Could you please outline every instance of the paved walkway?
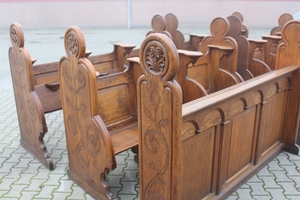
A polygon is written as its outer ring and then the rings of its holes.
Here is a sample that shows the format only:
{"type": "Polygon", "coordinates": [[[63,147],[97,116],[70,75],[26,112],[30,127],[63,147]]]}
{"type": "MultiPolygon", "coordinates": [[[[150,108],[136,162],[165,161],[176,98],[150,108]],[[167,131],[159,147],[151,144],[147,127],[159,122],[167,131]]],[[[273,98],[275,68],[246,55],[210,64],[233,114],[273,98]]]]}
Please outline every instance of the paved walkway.
{"type": "MultiPolygon", "coordinates": [[[[0,122],[0,199],[20,199],[24,200],[33,199],[53,199],[57,200],[66,199],[93,199],[69,179],[66,174],[68,162],[62,112],[59,111],[45,115],[49,131],[45,137],[45,142],[56,167],[54,171],[50,171],[44,167],[21,147],[19,143],[20,137],[9,66],[8,57],[8,49],[10,45],[9,33],[8,29],[0,31],[0,122]]],[[[239,199],[243,200],[254,199],[260,200],[265,199],[283,200],[286,199],[300,199],[300,156],[290,154],[284,152],[279,155],[257,174],[230,196],[228,199],[239,199]]],[[[63,44],[63,38],[64,30],[24,30],[25,38],[25,46],[29,51],[32,58],[37,58],[37,63],[41,63],[57,61],[65,54],[63,44]]],[[[127,200],[139,199],[138,166],[134,161],[132,152],[128,151],[117,156],[118,167],[108,175],[112,191],[118,199],[127,200]]],[[[147,30],[143,29],[134,30],[94,29],[87,29],[82,31],[86,37],[87,49],[93,51],[94,55],[112,51],[112,42],[121,42],[137,44],[138,47],[145,36],[147,30]]],[[[263,34],[268,34],[268,30],[257,30],[249,33],[251,38],[259,38],[263,34]]],[[[196,33],[207,34],[208,32],[204,30],[183,30],[184,33],[196,33]]]]}

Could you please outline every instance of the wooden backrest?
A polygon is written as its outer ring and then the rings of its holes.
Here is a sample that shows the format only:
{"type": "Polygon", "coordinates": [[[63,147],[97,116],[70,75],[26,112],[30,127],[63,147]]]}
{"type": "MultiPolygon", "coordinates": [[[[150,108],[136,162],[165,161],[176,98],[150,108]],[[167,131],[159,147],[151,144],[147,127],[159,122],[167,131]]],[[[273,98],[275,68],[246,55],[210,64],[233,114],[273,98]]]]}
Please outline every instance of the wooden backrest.
{"type": "Polygon", "coordinates": [[[283,13],[285,14],[280,15],[278,19],[278,26],[274,27],[270,32],[270,35],[275,35],[280,36],[281,34],[282,29],[283,27],[288,21],[293,20],[293,16],[292,15],[288,13],[283,13]]]}
{"type": "Polygon", "coordinates": [[[248,80],[252,78],[254,78],[253,77],[252,73],[248,70],[249,56],[249,51],[250,45],[248,40],[245,36],[241,35],[242,29],[242,22],[239,17],[232,15],[227,17],[227,21],[228,20],[230,25],[230,29],[228,35],[235,39],[238,45],[238,51],[237,72],[242,76],[244,80],[248,80]]]}
{"type": "Polygon", "coordinates": [[[281,34],[282,38],[282,43],[278,46],[277,50],[276,65],[276,69],[279,69],[288,66],[300,66],[300,51],[299,47],[300,41],[300,21],[298,20],[292,20],[288,22],[283,26],[281,34]]]}
{"type": "Polygon", "coordinates": [[[192,34],[190,35],[190,39],[186,42],[183,33],[177,29],[179,24],[178,19],[173,13],[167,13],[164,18],[163,16],[158,14],[153,17],[151,22],[152,30],[147,33],[147,35],[151,34],[152,33],[161,33],[165,34],[172,39],[172,40],[177,48],[178,49],[188,50],[197,51],[199,50],[199,45],[204,37],[203,35],[196,34],[192,34]]]}
{"type": "MultiPolygon", "coordinates": [[[[247,26],[245,24],[242,24],[241,30],[240,34],[246,37],[247,39],[249,35],[249,30],[247,26]]],[[[243,23],[244,19],[243,15],[239,12],[235,12],[233,13],[232,14],[232,15],[238,17],[241,21],[243,23]]]]}
{"type": "Polygon", "coordinates": [[[228,35],[230,28],[229,23],[227,19],[221,17],[217,17],[212,21],[210,26],[211,36],[207,36],[202,40],[201,47],[201,51],[203,55],[200,57],[194,65],[189,66],[188,72],[188,76],[196,81],[202,85],[209,94],[240,82],[244,80],[239,73],[237,73],[238,50],[238,46],[236,42],[233,38],[228,35]]]}

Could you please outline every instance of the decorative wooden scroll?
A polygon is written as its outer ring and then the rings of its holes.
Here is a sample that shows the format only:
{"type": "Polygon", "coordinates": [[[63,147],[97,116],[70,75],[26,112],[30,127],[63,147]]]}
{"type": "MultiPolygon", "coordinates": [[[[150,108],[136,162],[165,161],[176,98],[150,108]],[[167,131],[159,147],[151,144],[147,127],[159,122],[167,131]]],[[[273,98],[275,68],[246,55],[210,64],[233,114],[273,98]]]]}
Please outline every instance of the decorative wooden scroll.
{"type": "Polygon", "coordinates": [[[51,159],[43,140],[44,136],[47,131],[47,127],[44,114],[43,108],[38,96],[35,90],[33,73],[32,66],[33,62],[28,51],[24,47],[24,35],[21,26],[17,23],[13,23],[10,27],[10,36],[12,45],[9,49],[9,56],[11,71],[13,85],[18,117],[21,135],[21,145],[30,153],[35,157],[46,167],[51,170],[54,168],[52,159],[51,159]]]}
{"type": "Polygon", "coordinates": [[[178,55],[174,43],[166,36],[162,34],[151,34],[143,42],[140,49],[140,61],[142,69],[144,75],[139,78],[138,83],[138,104],[139,132],[140,136],[139,141],[139,154],[140,182],[140,199],[146,200],[153,199],[180,199],[178,192],[179,190],[178,185],[179,161],[176,157],[178,156],[180,147],[181,114],[182,98],[181,88],[174,79],[178,68],[178,55]]]}
{"type": "Polygon", "coordinates": [[[68,174],[71,179],[86,191],[94,197],[99,199],[114,199],[107,181],[106,176],[108,172],[116,167],[116,163],[111,139],[107,129],[98,114],[97,101],[96,73],[92,64],[85,56],[86,44],[82,33],[78,27],[71,27],[66,30],[64,38],[64,43],[67,56],[62,58],[59,63],[59,71],[61,87],[61,94],[64,117],[66,137],[68,151],[69,165],[68,174]]]}

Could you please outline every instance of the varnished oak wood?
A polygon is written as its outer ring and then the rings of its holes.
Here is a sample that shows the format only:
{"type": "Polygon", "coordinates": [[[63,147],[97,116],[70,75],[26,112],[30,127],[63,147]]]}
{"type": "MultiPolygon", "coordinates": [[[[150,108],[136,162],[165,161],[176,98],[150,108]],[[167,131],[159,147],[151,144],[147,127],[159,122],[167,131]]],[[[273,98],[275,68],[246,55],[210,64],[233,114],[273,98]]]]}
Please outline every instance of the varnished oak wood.
{"type": "MultiPolygon", "coordinates": [[[[12,23],[10,30],[11,40],[12,46],[9,51],[9,55],[11,71],[13,82],[21,135],[21,142],[22,146],[42,163],[46,167],[51,170],[54,169],[53,162],[48,152],[43,140],[44,136],[48,131],[47,125],[44,114],[59,110],[61,109],[60,86],[58,74],[58,62],[49,63],[34,65],[36,59],[32,59],[29,53],[24,47],[24,35],[21,26],[17,23],[12,23]],[[29,102],[24,104],[22,101],[29,102]]],[[[87,51],[84,56],[92,62],[98,76],[102,76],[119,72],[125,70],[125,61],[127,57],[134,56],[137,54],[132,49],[136,46],[131,44],[115,43],[113,52],[101,55],[89,56],[91,52],[87,51]]]]}
{"type": "Polygon", "coordinates": [[[117,165],[115,155],[132,148],[136,148],[138,144],[137,111],[136,79],[142,74],[140,68],[130,67],[121,72],[112,73],[105,76],[97,76],[94,66],[85,56],[86,45],[83,34],[78,27],[72,26],[65,31],[64,43],[67,56],[62,58],[59,63],[59,72],[61,88],[61,94],[69,162],[68,174],[70,178],[83,189],[96,199],[115,199],[114,195],[111,193],[109,184],[106,177],[110,170],[115,169],[117,165]]]}
{"type": "MultiPolygon", "coordinates": [[[[182,104],[182,94],[181,87],[175,79],[179,66],[179,59],[176,47],[168,37],[158,34],[153,34],[147,37],[141,46],[140,59],[143,74],[138,81],[138,110],[140,178],[140,199],[224,199],[267,164],[272,159],[284,150],[295,154],[299,154],[299,148],[296,144],[296,137],[299,125],[299,69],[300,65],[299,58],[300,21],[289,21],[282,29],[282,44],[278,47],[277,54],[276,69],[246,81],[242,82],[187,103],[182,104]],[[146,62],[153,59],[151,55],[147,53],[152,46],[162,49],[159,61],[160,65],[156,62],[146,62]]],[[[217,46],[209,46],[213,49],[217,46]]]]}

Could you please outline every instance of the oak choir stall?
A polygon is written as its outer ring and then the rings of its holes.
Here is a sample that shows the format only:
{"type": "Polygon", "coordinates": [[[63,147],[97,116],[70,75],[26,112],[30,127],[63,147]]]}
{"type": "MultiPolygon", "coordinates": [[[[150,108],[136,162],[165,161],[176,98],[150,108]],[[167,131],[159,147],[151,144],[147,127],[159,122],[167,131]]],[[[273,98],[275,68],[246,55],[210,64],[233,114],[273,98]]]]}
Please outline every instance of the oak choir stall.
{"type": "Polygon", "coordinates": [[[140,199],[224,199],[251,177],[282,151],[298,154],[299,150],[296,143],[299,125],[299,109],[300,21],[294,20],[290,14],[284,14],[279,17],[279,26],[272,29],[269,36],[262,36],[261,40],[248,39],[249,31],[244,23],[242,14],[236,12],[226,18],[218,17],[212,20],[210,27],[210,35],[191,34],[189,41],[185,41],[182,33],[178,29],[178,21],[175,15],[170,13],[165,16],[156,15],[151,19],[152,30],[148,33],[139,49],[134,49],[136,45],[115,44],[113,53],[92,56],[87,52],[84,36],[79,27],[71,26],[65,31],[64,42],[66,55],[57,62],[35,65],[24,45],[24,35],[19,23],[13,23],[10,28],[12,47],[8,50],[21,135],[21,145],[49,169],[54,169],[53,163],[43,140],[48,128],[44,114],[63,109],[69,163],[68,176],[95,199],[115,199],[105,176],[117,166],[116,155],[130,149],[136,154],[136,161],[139,165],[140,189],[140,199]]]}

